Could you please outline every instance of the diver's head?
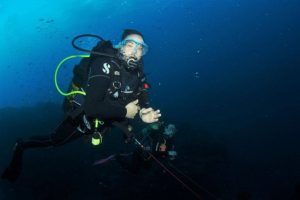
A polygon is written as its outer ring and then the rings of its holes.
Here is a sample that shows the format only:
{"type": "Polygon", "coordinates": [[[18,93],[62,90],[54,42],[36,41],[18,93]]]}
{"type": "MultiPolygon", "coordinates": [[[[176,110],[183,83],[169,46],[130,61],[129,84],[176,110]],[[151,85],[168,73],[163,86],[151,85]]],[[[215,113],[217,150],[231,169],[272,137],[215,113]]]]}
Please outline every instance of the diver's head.
{"type": "Polygon", "coordinates": [[[148,50],[148,46],[144,43],[144,39],[142,34],[139,32],[135,30],[130,29],[126,29],[123,33],[121,39],[123,40],[116,46],[118,49],[119,53],[119,57],[126,63],[126,67],[131,70],[133,70],[137,69],[140,65],[142,56],[146,54],[148,50]]]}

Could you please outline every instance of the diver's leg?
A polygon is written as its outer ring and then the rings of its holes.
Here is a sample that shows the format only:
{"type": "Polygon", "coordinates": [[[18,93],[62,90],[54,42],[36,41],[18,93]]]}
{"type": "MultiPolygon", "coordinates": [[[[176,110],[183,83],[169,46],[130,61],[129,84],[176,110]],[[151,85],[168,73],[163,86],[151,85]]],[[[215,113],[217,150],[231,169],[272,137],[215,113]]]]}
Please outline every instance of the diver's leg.
{"type": "Polygon", "coordinates": [[[2,179],[6,179],[11,181],[15,181],[18,177],[20,175],[22,164],[22,160],[23,150],[20,145],[20,143],[21,142],[17,141],[14,147],[13,153],[13,157],[9,165],[5,170],[1,176],[2,179]]]}
{"type": "Polygon", "coordinates": [[[21,172],[22,167],[22,163],[23,151],[30,148],[48,147],[53,146],[59,146],[74,140],[83,135],[82,133],[77,130],[78,123],[72,120],[71,118],[68,118],[62,122],[50,136],[38,136],[32,137],[27,140],[20,140],[16,142],[13,153],[13,157],[9,165],[4,172],[1,177],[2,179],[6,179],[11,181],[15,181],[19,176],[21,172]]]}

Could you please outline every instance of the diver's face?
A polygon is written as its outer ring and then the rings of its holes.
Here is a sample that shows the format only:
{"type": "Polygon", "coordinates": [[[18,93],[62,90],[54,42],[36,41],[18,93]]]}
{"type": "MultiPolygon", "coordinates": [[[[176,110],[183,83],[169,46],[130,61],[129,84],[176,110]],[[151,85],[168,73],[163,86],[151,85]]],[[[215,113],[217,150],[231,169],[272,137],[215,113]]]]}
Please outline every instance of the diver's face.
{"type": "Polygon", "coordinates": [[[132,58],[136,59],[138,61],[141,59],[143,51],[143,46],[138,44],[142,44],[144,43],[143,39],[140,35],[132,34],[130,35],[129,35],[123,40],[126,41],[124,45],[121,49],[121,51],[125,59],[132,58]]]}

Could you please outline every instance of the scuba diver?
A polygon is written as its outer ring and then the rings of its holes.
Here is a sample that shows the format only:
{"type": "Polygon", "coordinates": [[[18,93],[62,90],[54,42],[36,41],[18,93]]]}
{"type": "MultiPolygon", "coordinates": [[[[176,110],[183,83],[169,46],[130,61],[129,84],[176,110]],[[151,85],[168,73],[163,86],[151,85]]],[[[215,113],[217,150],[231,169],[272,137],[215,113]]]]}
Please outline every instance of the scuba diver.
{"type": "Polygon", "coordinates": [[[127,138],[133,137],[132,132],[128,128],[129,120],[134,119],[137,113],[144,123],[150,123],[157,122],[161,116],[160,110],[154,110],[149,104],[147,92],[149,85],[147,84],[143,70],[142,56],[146,54],[148,47],[145,43],[143,35],[138,30],[127,29],[122,33],[121,42],[114,47],[111,42],[102,40],[91,52],[90,57],[82,59],[79,65],[75,66],[74,71],[74,77],[72,81],[70,89],[84,92],[85,96],[77,94],[67,97],[64,102],[64,107],[66,116],[62,123],[48,136],[37,136],[24,140],[18,140],[15,145],[13,153],[13,157],[9,165],[2,174],[1,178],[11,181],[16,181],[21,172],[22,166],[22,157],[25,149],[63,145],[83,136],[88,135],[95,135],[102,140],[102,137],[114,126],[118,127],[126,134],[127,138]]]}
{"type": "MultiPolygon", "coordinates": [[[[169,124],[167,125],[163,122],[156,122],[149,124],[146,128],[142,129],[141,133],[141,137],[139,141],[143,146],[141,149],[138,145],[132,154],[131,158],[128,159],[126,154],[119,154],[114,157],[121,165],[125,169],[135,174],[139,172],[142,168],[147,169],[151,166],[152,160],[150,153],[157,158],[161,158],[163,160],[172,161],[176,159],[177,153],[175,150],[174,140],[174,136],[177,130],[174,124],[169,124]]],[[[101,163],[103,162],[95,162],[95,164],[101,163]]]]}

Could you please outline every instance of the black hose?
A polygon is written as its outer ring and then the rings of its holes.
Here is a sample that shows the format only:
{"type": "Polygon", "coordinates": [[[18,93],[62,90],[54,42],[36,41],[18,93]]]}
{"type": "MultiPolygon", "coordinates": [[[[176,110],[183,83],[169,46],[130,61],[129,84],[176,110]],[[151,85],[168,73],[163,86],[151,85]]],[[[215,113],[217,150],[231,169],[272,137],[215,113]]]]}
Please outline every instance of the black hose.
{"type": "Polygon", "coordinates": [[[100,56],[105,56],[113,58],[117,58],[117,59],[119,58],[115,56],[110,54],[99,52],[94,51],[82,48],[76,45],[75,42],[77,40],[80,38],[85,37],[91,37],[99,39],[101,41],[106,41],[103,38],[97,35],[91,34],[82,34],[77,36],[72,39],[72,44],[73,48],[74,48],[80,51],[86,52],[91,54],[102,55],[100,56]]]}

